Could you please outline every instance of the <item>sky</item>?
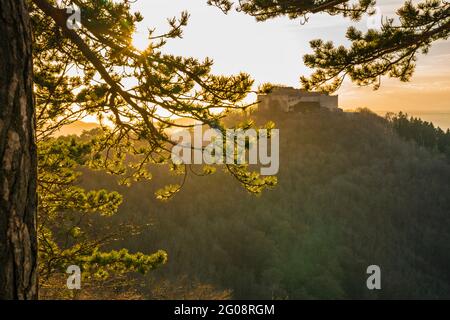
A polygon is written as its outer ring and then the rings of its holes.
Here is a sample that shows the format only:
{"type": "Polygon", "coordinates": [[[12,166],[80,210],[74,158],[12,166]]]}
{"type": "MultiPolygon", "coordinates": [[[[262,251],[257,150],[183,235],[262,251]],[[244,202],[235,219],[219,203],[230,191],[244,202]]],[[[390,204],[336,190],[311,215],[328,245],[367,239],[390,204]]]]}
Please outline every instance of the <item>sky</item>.
{"type": "MultiPolygon", "coordinates": [[[[144,48],[147,37],[147,28],[156,28],[156,34],[160,34],[169,29],[166,19],[178,15],[186,9],[190,14],[190,20],[184,31],[183,39],[170,39],[163,52],[185,56],[190,56],[201,59],[207,57],[214,59],[213,72],[217,74],[234,74],[242,71],[250,74],[258,84],[268,82],[298,87],[300,75],[309,75],[312,71],[303,64],[302,55],[311,52],[308,41],[319,38],[332,41],[336,44],[346,44],[345,31],[349,26],[355,25],[364,32],[374,21],[366,19],[356,23],[341,17],[333,17],[323,14],[310,16],[308,23],[303,25],[300,20],[293,20],[283,17],[263,22],[256,22],[254,18],[234,11],[226,15],[216,8],[206,5],[206,0],[137,0],[133,9],[140,11],[144,17],[144,21],[139,24],[134,43],[138,47],[144,48]]],[[[353,84],[347,82],[338,92],[341,107],[346,110],[367,107],[383,116],[387,112],[404,111],[435,123],[444,128],[450,128],[450,41],[442,41],[434,44],[428,55],[418,55],[416,74],[408,84],[394,79],[383,78],[381,88],[374,92],[370,87],[360,88],[353,84]]],[[[393,16],[396,9],[403,4],[402,0],[378,1],[379,13],[384,17],[393,16]]]]}

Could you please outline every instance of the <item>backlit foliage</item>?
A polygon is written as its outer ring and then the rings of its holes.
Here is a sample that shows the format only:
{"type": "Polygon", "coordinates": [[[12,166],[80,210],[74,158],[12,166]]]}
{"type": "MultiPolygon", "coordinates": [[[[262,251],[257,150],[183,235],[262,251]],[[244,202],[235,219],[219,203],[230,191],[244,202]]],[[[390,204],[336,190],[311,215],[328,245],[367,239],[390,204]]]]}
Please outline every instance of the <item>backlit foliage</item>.
{"type": "MultiPolygon", "coordinates": [[[[241,101],[252,91],[253,80],[245,73],[229,76],[211,75],[212,60],[164,54],[160,51],[168,39],[181,37],[190,16],[185,11],[177,18],[169,19],[170,30],[164,34],[158,34],[153,30],[149,30],[149,45],[144,51],[133,48],[132,41],[137,23],[143,20],[142,14],[131,12],[130,1],[84,0],[60,1],[60,8],[54,0],[28,0],[34,35],[34,82],[36,102],[36,116],[39,162],[39,265],[41,283],[51,282],[52,275],[63,272],[68,265],[76,264],[82,268],[84,279],[106,279],[112,275],[130,272],[147,272],[166,262],[168,256],[162,251],[151,253],[131,253],[126,250],[108,251],[106,246],[127,235],[137,234],[143,230],[130,223],[114,226],[110,220],[122,202],[122,196],[115,191],[101,190],[89,190],[79,187],[84,169],[102,170],[119,177],[122,184],[129,185],[135,181],[152,179],[148,165],[170,163],[170,148],[173,143],[168,136],[168,129],[192,127],[175,123],[175,118],[179,117],[202,123],[207,126],[225,130],[222,119],[230,110],[241,110],[250,107],[241,101]],[[55,136],[62,127],[87,116],[96,117],[100,127],[93,133],[84,135],[80,138],[55,136]],[[68,17],[64,8],[73,3],[82,11],[82,29],[68,29],[66,23],[68,17]],[[100,216],[104,221],[102,230],[96,228],[94,223],[100,216]]],[[[258,193],[274,185],[273,178],[258,177],[257,182],[243,171],[247,168],[230,165],[232,175],[240,174],[239,182],[251,192],[258,193]]],[[[180,189],[169,186],[156,194],[159,199],[168,199],[180,189]]]]}
{"type": "MultiPolygon", "coordinates": [[[[337,46],[331,41],[317,39],[310,42],[313,53],[304,56],[304,64],[315,71],[309,77],[301,76],[301,84],[305,89],[332,92],[338,89],[346,77],[356,84],[364,86],[371,85],[377,90],[380,85],[382,76],[397,78],[402,81],[408,81],[413,74],[418,53],[426,54],[430,48],[432,43],[442,39],[448,39],[450,28],[450,4],[443,0],[424,0],[417,3],[408,0],[396,12],[396,17],[380,19],[380,30],[370,29],[364,32],[352,27],[347,30],[346,37],[351,43],[348,47],[341,45],[337,46]]],[[[257,20],[262,21],[280,16],[287,16],[292,19],[301,18],[303,23],[307,22],[310,15],[317,13],[326,13],[332,15],[340,15],[355,20],[360,20],[364,15],[369,16],[375,14],[374,7],[377,2],[372,0],[351,1],[347,0],[310,0],[302,1],[280,0],[244,0],[237,3],[237,10],[255,16],[257,20]]],[[[225,0],[209,0],[208,3],[218,6],[225,12],[231,10],[233,1],[225,0]]]]}

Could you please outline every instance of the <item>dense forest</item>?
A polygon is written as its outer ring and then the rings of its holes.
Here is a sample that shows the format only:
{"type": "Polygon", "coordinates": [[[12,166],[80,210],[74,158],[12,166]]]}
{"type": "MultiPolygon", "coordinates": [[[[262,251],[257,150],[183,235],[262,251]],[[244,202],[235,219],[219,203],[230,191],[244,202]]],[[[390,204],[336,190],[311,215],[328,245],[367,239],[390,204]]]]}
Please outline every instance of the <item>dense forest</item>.
{"type": "MultiPolygon", "coordinates": [[[[381,118],[365,110],[353,113],[317,111],[296,114],[248,112],[248,94],[269,94],[271,84],[255,84],[277,78],[248,74],[244,56],[231,54],[208,41],[208,37],[221,40],[230,35],[230,41],[219,41],[235,53],[234,45],[252,54],[238,38],[249,35],[225,27],[208,30],[215,20],[195,36],[205,44],[220,50],[220,56],[201,50],[196,57],[185,56],[187,44],[178,53],[165,44],[182,38],[190,19],[189,8],[168,19],[165,27],[146,25],[145,41],[139,45],[139,24],[144,23],[149,2],[98,0],[0,0],[0,158],[0,300],[29,300],[54,298],[157,299],[180,298],[253,298],[276,299],[317,298],[440,298],[449,296],[448,273],[449,131],[445,132],[424,121],[401,114],[381,118]],[[187,119],[222,132],[237,120],[253,116],[257,124],[282,129],[281,170],[278,176],[267,176],[242,163],[229,163],[222,167],[192,167],[172,160],[170,132],[187,127],[176,123],[176,118],[187,119]],[[64,127],[87,117],[97,122],[95,128],[78,136],[56,136],[64,127]],[[384,290],[369,292],[365,286],[367,265],[381,265],[384,290]],[[222,55],[227,67],[216,75],[214,60],[222,55]],[[69,278],[82,279],[83,289],[70,291],[69,278]],[[243,116],[227,114],[243,111],[243,116]]],[[[444,0],[398,1],[393,18],[383,19],[374,0],[249,1],[203,0],[221,15],[235,10],[260,22],[282,17],[305,24],[311,15],[322,14],[347,19],[345,34],[328,26],[316,39],[308,38],[310,51],[303,52],[303,63],[312,73],[300,75],[300,85],[303,90],[332,94],[346,81],[378,89],[385,77],[409,82],[415,72],[418,56],[427,54],[434,43],[447,40],[450,34],[450,4],[444,0]],[[354,24],[377,17],[371,27],[357,29],[354,24]]],[[[275,52],[258,63],[262,68],[281,56],[275,52]]],[[[286,59],[285,65],[295,71],[294,60],[286,59]]],[[[442,73],[437,63],[430,75],[442,73]]],[[[283,71],[280,80],[291,78],[283,71]]],[[[238,128],[249,127],[245,120],[238,128]]]]}
{"type": "MultiPolygon", "coordinates": [[[[179,176],[167,177],[166,168],[152,167],[153,182],[134,183],[131,187],[118,186],[114,177],[101,172],[85,172],[80,181],[85,188],[116,190],[123,195],[123,203],[115,216],[95,220],[91,227],[129,223],[141,227],[139,231],[109,244],[108,249],[127,247],[132,252],[150,253],[163,249],[169,254],[167,263],[144,276],[127,276],[138,298],[298,299],[385,298],[450,298],[450,292],[450,163],[444,151],[448,152],[450,144],[439,147],[418,141],[425,128],[430,132],[430,124],[399,114],[382,118],[365,109],[354,112],[312,112],[304,114],[254,113],[250,116],[260,125],[271,119],[281,131],[280,168],[277,187],[257,197],[243,190],[229,174],[220,171],[209,177],[190,175],[180,193],[168,202],[155,201],[154,192],[163,185],[181,180],[179,176]],[[382,291],[369,291],[366,286],[367,266],[380,265],[382,272],[382,291]]],[[[450,135],[432,127],[437,137],[450,135]]]]}
{"type": "Polygon", "coordinates": [[[388,114],[387,118],[392,124],[395,130],[399,135],[407,140],[413,141],[422,146],[432,151],[438,152],[446,155],[449,160],[450,158],[450,128],[445,131],[438,127],[437,128],[430,122],[424,121],[416,117],[408,117],[407,114],[401,112],[398,114],[388,114]]]}

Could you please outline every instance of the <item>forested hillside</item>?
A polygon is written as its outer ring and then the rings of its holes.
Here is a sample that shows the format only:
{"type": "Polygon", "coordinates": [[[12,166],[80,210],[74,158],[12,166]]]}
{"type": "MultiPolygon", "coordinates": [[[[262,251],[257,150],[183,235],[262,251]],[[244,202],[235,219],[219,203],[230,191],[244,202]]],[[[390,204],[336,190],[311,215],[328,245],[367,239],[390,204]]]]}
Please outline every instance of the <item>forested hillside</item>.
{"type": "MultiPolygon", "coordinates": [[[[129,188],[115,185],[113,178],[98,172],[83,175],[82,184],[87,187],[116,189],[124,195],[124,201],[117,215],[113,217],[114,223],[129,222],[148,227],[140,233],[114,245],[148,253],[163,249],[168,253],[168,264],[138,280],[146,283],[140,290],[145,298],[153,298],[162,285],[175,287],[184,286],[187,292],[200,282],[223,297],[260,299],[349,298],[450,298],[450,164],[444,155],[424,148],[399,136],[391,122],[363,110],[355,113],[340,113],[320,112],[304,114],[252,114],[259,124],[271,119],[281,131],[280,170],[277,187],[256,197],[245,192],[229,174],[219,172],[209,177],[190,175],[183,190],[168,202],[155,201],[154,192],[163,185],[172,182],[161,168],[153,168],[153,182],[138,183],[129,188]],[[366,288],[367,266],[380,265],[382,273],[382,291],[371,292],[366,288]]],[[[167,293],[168,297],[182,298],[186,296],[167,293]]],[[[179,181],[180,177],[175,176],[172,181],[179,181]]]]}

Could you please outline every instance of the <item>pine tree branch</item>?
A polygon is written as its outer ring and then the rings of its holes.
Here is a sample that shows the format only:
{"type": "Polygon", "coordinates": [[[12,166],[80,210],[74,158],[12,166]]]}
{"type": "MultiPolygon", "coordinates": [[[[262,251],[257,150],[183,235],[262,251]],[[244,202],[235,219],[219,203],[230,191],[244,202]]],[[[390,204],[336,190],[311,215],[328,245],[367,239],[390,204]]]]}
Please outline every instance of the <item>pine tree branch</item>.
{"type": "Polygon", "coordinates": [[[134,102],[127,92],[123,90],[119,84],[112,78],[97,55],[91,50],[83,40],[75,31],[68,28],[67,25],[67,16],[64,11],[54,7],[45,0],[33,0],[34,3],[48,16],[52,18],[58,27],[62,29],[63,33],[70,41],[74,43],[84,56],[95,68],[99,73],[105,82],[110,86],[112,90],[118,94],[143,117],[145,123],[155,137],[165,141],[169,140],[165,136],[161,134],[151,122],[147,111],[134,102]]]}

